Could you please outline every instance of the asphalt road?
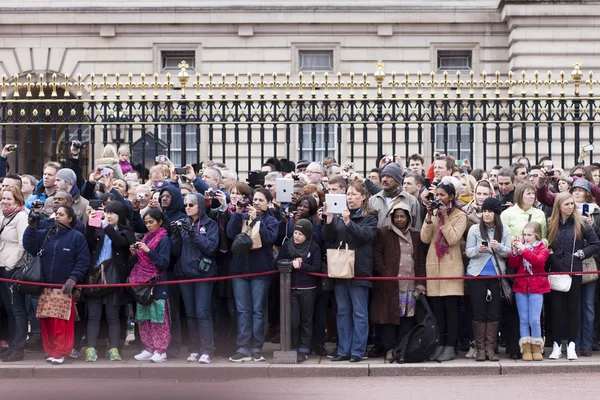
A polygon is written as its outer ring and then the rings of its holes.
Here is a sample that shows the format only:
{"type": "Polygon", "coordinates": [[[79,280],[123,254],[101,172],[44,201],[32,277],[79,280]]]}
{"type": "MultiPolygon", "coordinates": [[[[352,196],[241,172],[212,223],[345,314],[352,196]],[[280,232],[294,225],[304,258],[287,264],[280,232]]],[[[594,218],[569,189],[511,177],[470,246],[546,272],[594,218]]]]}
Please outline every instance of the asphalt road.
{"type": "Polygon", "coordinates": [[[442,377],[344,378],[253,379],[216,381],[212,380],[181,381],[166,379],[162,380],[66,379],[48,379],[0,380],[0,398],[13,400],[48,399],[76,400],[87,399],[120,399],[135,400],[196,398],[200,399],[237,400],[325,399],[332,400],[363,399],[385,399],[444,400],[448,399],[473,400],[539,399],[548,400],[568,398],[580,400],[600,400],[600,379],[595,374],[557,374],[551,375],[442,377]]]}

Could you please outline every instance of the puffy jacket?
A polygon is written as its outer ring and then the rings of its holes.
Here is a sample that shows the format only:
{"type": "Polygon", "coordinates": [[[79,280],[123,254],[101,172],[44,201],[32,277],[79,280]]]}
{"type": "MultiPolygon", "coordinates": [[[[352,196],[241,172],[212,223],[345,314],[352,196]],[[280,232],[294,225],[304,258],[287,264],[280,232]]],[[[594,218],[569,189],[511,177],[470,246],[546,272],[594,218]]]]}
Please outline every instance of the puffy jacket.
{"type": "Polygon", "coordinates": [[[36,255],[40,249],[48,232],[49,236],[43,249],[43,253],[41,257],[44,280],[45,283],[54,283],[61,284],[65,283],[67,279],[72,278],[77,282],[81,283],[90,266],[90,257],[87,243],[83,235],[79,232],[73,229],[67,228],[55,228],[38,230],[38,229],[27,227],[23,237],[23,246],[31,255],[36,255]]]}
{"type": "Polygon", "coordinates": [[[6,217],[0,215],[0,227],[4,227],[0,236],[0,267],[5,267],[7,271],[21,267],[25,264],[26,258],[26,253],[22,242],[24,232],[28,225],[28,216],[26,211],[20,211],[12,216],[6,217]]]}
{"type": "MultiPolygon", "coordinates": [[[[321,268],[321,253],[320,246],[312,240],[308,256],[303,260],[299,270],[309,272],[319,272],[321,268]]],[[[291,279],[291,288],[309,288],[316,287],[320,282],[318,277],[308,275],[293,269],[291,279]]],[[[281,248],[274,263],[276,268],[277,261],[287,259],[292,261],[288,248],[287,241],[281,248]]]]}
{"type": "Polygon", "coordinates": [[[36,185],[34,192],[26,199],[25,206],[29,209],[31,209],[31,205],[33,201],[39,200],[45,203],[47,198],[50,197],[45,193],[45,189],[43,185],[43,180],[39,180],[37,184],[36,185]]]}
{"type": "MultiPolygon", "coordinates": [[[[336,244],[335,248],[339,247],[340,243],[348,244],[349,248],[355,251],[355,277],[369,277],[373,276],[373,243],[377,234],[377,228],[378,218],[376,212],[371,212],[364,216],[360,213],[352,213],[350,223],[346,226],[343,221],[338,215],[334,215],[333,220],[329,225],[325,220],[321,232],[321,237],[324,241],[336,244]]],[[[350,285],[361,285],[372,287],[372,281],[360,280],[351,280],[350,285]]]]}
{"type": "Polygon", "coordinates": [[[582,271],[582,259],[573,256],[573,253],[582,250],[585,255],[583,259],[588,258],[600,252],[600,241],[590,226],[586,224],[582,225],[582,239],[575,239],[575,246],[573,246],[574,242],[574,223],[572,215],[565,223],[559,218],[559,229],[556,237],[550,247],[553,252],[549,259],[552,271],[557,272],[567,272],[571,270],[571,262],[573,265],[573,271],[582,271]]]}
{"type": "MultiPolygon", "coordinates": [[[[529,274],[523,263],[523,260],[527,260],[531,265],[531,269],[533,274],[546,272],[544,268],[549,255],[549,251],[543,242],[532,250],[524,249],[521,255],[511,255],[509,259],[509,266],[515,269],[517,274],[529,274]]],[[[541,294],[550,292],[550,286],[547,276],[529,276],[525,277],[516,277],[513,284],[513,291],[519,293],[525,294],[529,293],[534,294],[541,294]]]]}
{"type": "MultiPolygon", "coordinates": [[[[265,272],[274,269],[273,262],[273,246],[277,239],[278,233],[279,223],[276,218],[269,213],[264,213],[260,221],[260,235],[262,243],[262,247],[254,250],[250,250],[248,257],[233,256],[230,268],[232,274],[236,275],[241,274],[265,272]]],[[[233,240],[242,231],[242,222],[248,218],[247,213],[239,214],[235,211],[231,216],[227,226],[227,236],[233,240]]],[[[258,277],[264,279],[271,279],[270,276],[258,277]]]]}
{"type": "Polygon", "coordinates": [[[175,275],[179,278],[189,279],[194,278],[207,278],[217,276],[217,267],[215,259],[215,254],[219,246],[219,231],[217,222],[207,216],[204,196],[198,193],[194,193],[198,200],[200,214],[200,218],[195,223],[191,218],[187,217],[187,221],[192,225],[193,233],[189,234],[183,230],[176,234],[174,233],[171,238],[172,249],[171,250],[173,254],[179,254],[179,259],[175,266],[175,275]],[[209,258],[212,262],[207,272],[200,271],[198,267],[200,260],[204,257],[209,258]]]}

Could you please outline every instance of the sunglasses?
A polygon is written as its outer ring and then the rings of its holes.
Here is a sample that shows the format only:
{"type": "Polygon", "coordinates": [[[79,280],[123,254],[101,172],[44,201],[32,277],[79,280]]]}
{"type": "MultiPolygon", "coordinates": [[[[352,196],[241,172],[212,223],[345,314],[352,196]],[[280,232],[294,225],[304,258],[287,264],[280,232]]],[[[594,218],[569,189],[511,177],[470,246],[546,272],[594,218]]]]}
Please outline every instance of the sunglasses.
{"type": "Polygon", "coordinates": [[[184,206],[188,208],[191,208],[195,206],[197,204],[188,203],[187,202],[184,206]]]}
{"type": "Polygon", "coordinates": [[[569,176],[574,177],[579,177],[579,178],[583,177],[583,174],[579,173],[575,173],[577,174],[572,174],[569,176]]]}

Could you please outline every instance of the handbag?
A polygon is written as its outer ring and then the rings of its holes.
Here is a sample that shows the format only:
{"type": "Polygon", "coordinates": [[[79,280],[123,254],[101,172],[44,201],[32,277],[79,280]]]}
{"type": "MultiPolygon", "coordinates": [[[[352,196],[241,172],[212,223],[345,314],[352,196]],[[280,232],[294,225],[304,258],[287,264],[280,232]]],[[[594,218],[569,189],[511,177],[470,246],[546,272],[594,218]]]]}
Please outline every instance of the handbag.
{"type": "Polygon", "coordinates": [[[328,275],[330,278],[345,279],[350,279],[354,278],[355,251],[348,249],[348,244],[345,245],[345,249],[341,249],[342,243],[340,241],[340,246],[336,249],[327,249],[328,275]]]}
{"type": "Polygon", "coordinates": [[[73,298],[71,294],[64,294],[61,289],[45,288],[39,296],[38,305],[36,311],[36,318],[55,318],[65,320],[70,320],[73,302],[73,298]]]}
{"type": "MultiPolygon", "coordinates": [[[[45,245],[52,230],[49,229],[40,248],[35,256],[30,257],[26,265],[20,268],[13,274],[12,279],[19,281],[42,283],[44,282],[43,275],[43,270],[41,258],[44,252],[45,245]]],[[[16,283],[11,286],[23,294],[37,296],[42,292],[43,286],[16,283]]]]}
{"type": "MultiPolygon", "coordinates": [[[[155,301],[154,294],[154,290],[155,286],[151,285],[147,285],[145,286],[127,286],[127,290],[132,296],[136,301],[139,305],[146,306],[151,304],[155,301]]],[[[158,277],[154,277],[145,283],[155,283],[158,281],[158,277]]],[[[128,277],[126,281],[130,284],[130,278],[128,277]]]]}
{"type": "Polygon", "coordinates": [[[248,230],[253,228],[258,221],[254,220],[249,226],[247,231],[241,232],[235,237],[231,247],[231,250],[234,255],[238,257],[244,257],[248,256],[249,252],[254,246],[254,241],[252,237],[248,234],[248,230]]]}
{"type": "MultiPolygon", "coordinates": [[[[596,258],[592,256],[582,261],[582,267],[584,272],[591,271],[598,271],[597,263],[596,258]]],[[[582,279],[582,284],[585,284],[598,280],[598,274],[583,274],[582,279]]]]}
{"type": "Polygon", "coordinates": [[[206,273],[210,268],[212,264],[212,259],[207,257],[201,257],[199,261],[198,268],[200,271],[201,272],[206,273]]]}
{"type": "MultiPolygon", "coordinates": [[[[104,261],[100,264],[90,269],[86,277],[85,282],[92,285],[99,285],[120,283],[120,279],[113,261],[112,258],[104,261]]],[[[120,288],[114,287],[104,287],[102,288],[84,288],[83,291],[84,296],[97,298],[106,296],[116,292],[120,288]]]]}
{"type": "MultiPolygon", "coordinates": [[[[498,281],[500,290],[501,298],[509,305],[513,305],[513,293],[511,285],[506,278],[499,278],[498,281]]],[[[493,256],[496,263],[495,267],[496,269],[496,273],[500,275],[500,271],[499,264],[495,251],[492,249],[493,256]]]]}
{"type": "MultiPolygon", "coordinates": [[[[562,292],[569,292],[572,283],[572,279],[570,275],[549,275],[548,278],[550,285],[551,290],[562,292]]],[[[571,266],[570,271],[573,272],[573,266],[574,258],[573,254],[575,250],[575,245],[576,235],[574,235],[573,247],[573,251],[571,253],[571,266]]]]}

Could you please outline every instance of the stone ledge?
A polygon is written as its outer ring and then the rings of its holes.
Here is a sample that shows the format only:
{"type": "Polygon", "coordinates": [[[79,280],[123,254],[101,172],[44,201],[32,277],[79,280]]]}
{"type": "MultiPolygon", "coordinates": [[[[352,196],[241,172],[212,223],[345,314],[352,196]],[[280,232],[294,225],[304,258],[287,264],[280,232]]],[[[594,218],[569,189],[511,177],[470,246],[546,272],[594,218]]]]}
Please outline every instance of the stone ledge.
{"type": "Polygon", "coordinates": [[[365,377],[369,376],[369,370],[370,364],[364,364],[361,363],[353,365],[344,364],[328,365],[290,365],[272,364],[269,369],[269,377],[272,378],[310,377],[365,377]]]}
{"type": "Polygon", "coordinates": [[[458,364],[444,363],[434,364],[430,363],[410,364],[388,364],[384,365],[378,364],[369,364],[369,376],[379,377],[402,376],[463,376],[467,375],[471,376],[486,375],[500,375],[502,371],[502,367],[500,363],[489,363],[469,365],[464,363],[458,364]]]}
{"type": "MultiPolygon", "coordinates": [[[[93,365],[77,363],[57,366],[53,365],[42,365],[30,366],[32,377],[39,378],[124,378],[128,379],[133,378],[140,378],[140,366],[123,364],[115,365],[105,364],[93,365]]],[[[0,368],[0,376],[2,376],[2,368],[0,368]]]]}
{"type": "Polygon", "coordinates": [[[501,364],[501,374],[504,375],[540,374],[563,373],[596,373],[600,372],[600,363],[596,362],[568,361],[562,361],[548,362],[546,359],[545,362],[518,362],[514,364],[501,364]]]}
{"type": "Polygon", "coordinates": [[[270,364],[265,363],[248,365],[231,363],[224,365],[201,365],[196,363],[190,364],[170,364],[166,363],[161,365],[151,364],[143,364],[139,366],[139,377],[145,379],[149,378],[156,379],[172,379],[174,378],[187,380],[200,379],[216,380],[225,379],[236,379],[265,378],[269,378],[269,368],[270,364]]]}

